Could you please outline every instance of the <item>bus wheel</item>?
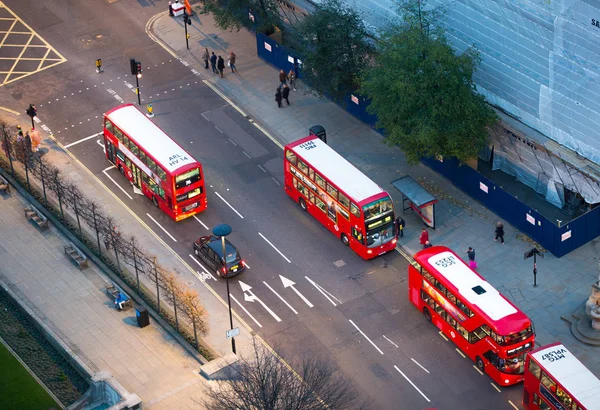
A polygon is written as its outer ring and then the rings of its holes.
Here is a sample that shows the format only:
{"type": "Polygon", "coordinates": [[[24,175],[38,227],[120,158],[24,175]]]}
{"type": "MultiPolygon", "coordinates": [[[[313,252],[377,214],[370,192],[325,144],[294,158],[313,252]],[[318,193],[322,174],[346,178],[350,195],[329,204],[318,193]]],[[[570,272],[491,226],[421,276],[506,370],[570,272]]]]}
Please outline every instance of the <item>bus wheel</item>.
{"type": "Polygon", "coordinates": [[[153,196],[152,200],[153,204],[157,207],[159,207],[158,201],[157,200],[155,196],[153,196]]]}
{"type": "Polygon", "coordinates": [[[485,373],[485,365],[482,359],[478,356],[476,358],[476,364],[479,370],[480,370],[485,373]]]}
{"type": "Polygon", "coordinates": [[[125,175],[125,171],[122,165],[119,165],[118,170],[119,168],[120,173],[123,175],[125,175]]]}
{"type": "Polygon", "coordinates": [[[341,235],[341,239],[342,243],[346,246],[349,246],[349,240],[346,234],[342,233],[341,235]]]}
{"type": "Polygon", "coordinates": [[[423,310],[424,315],[429,322],[433,321],[432,320],[432,316],[430,310],[426,307],[424,307],[423,310]]]}
{"type": "Polygon", "coordinates": [[[307,211],[307,206],[305,200],[302,198],[299,199],[299,204],[302,210],[307,211]]]}

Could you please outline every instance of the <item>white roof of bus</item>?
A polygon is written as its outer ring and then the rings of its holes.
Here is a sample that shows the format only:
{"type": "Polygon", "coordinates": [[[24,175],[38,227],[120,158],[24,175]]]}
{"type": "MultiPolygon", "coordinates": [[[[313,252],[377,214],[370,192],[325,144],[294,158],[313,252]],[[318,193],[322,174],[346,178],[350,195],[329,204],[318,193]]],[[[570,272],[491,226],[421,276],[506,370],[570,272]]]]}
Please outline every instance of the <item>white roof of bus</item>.
{"type": "Polygon", "coordinates": [[[150,120],[133,105],[127,105],[112,112],[106,116],[123,131],[134,139],[140,146],[160,163],[168,172],[172,172],[181,167],[196,162],[193,158],[156,125],[150,120]]]}
{"type": "Polygon", "coordinates": [[[328,179],[342,191],[356,202],[360,202],[383,191],[379,186],[333,149],[316,137],[315,139],[311,140],[293,147],[293,151],[297,152],[311,167],[328,179]]]}
{"type": "Polygon", "coordinates": [[[542,365],[552,377],[562,385],[569,392],[571,396],[582,404],[587,409],[598,409],[600,405],[600,380],[588,369],[562,344],[558,344],[538,351],[532,354],[536,361],[542,365]]]}
{"type": "Polygon", "coordinates": [[[455,286],[466,301],[476,306],[491,319],[496,321],[517,312],[516,308],[507,301],[495,288],[472,271],[461,259],[457,257],[451,252],[445,251],[428,258],[428,262],[437,269],[439,273],[455,286]],[[458,261],[453,264],[444,263],[443,259],[451,257],[458,261]],[[479,294],[472,289],[479,285],[486,292],[479,294]]]}

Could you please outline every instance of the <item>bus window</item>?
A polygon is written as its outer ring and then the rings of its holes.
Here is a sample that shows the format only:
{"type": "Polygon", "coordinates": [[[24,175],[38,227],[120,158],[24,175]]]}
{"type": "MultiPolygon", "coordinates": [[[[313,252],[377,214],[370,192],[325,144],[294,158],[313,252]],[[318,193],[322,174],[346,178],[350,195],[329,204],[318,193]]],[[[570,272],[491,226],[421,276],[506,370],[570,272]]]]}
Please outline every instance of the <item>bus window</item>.
{"type": "Polygon", "coordinates": [[[323,188],[321,189],[326,189],[326,183],[324,179],[320,176],[317,174],[315,174],[315,181],[319,187],[323,188]]]}
{"type": "Polygon", "coordinates": [[[114,135],[114,127],[111,121],[107,119],[105,121],[105,127],[108,131],[114,135]]]}
{"type": "Polygon", "coordinates": [[[553,393],[556,393],[556,384],[551,378],[547,376],[545,372],[541,372],[541,383],[553,393]]]}
{"type": "Polygon", "coordinates": [[[298,167],[303,174],[308,175],[308,166],[303,162],[299,160],[298,161],[298,167]]]}
{"type": "Polygon", "coordinates": [[[288,150],[287,152],[286,150],[286,158],[291,164],[296,165],[297,161],[297,157],[296,156],[292,151],[288,150]]]}
{"type": "Polygon", "coordinates": [[[531,373],[538,379],[540,378],[541,373],[541,369],[537,363],[533,360],[530,360],[529,362],[529,366],[528,368],[531,373]]]}
{"type": "Polygon", "coordinates": [[[351,207],[350,208],[351,212],[355,217],[360,218],[360,210],[358,206],[353,203],[351,203],[351,207]]]}

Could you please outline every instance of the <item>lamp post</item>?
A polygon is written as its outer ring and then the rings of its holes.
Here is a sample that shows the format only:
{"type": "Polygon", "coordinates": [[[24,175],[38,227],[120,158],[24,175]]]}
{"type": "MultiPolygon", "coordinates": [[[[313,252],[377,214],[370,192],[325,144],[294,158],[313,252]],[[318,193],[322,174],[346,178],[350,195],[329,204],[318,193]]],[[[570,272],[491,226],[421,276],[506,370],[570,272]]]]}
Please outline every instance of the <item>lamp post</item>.
{"type": "MultiPolygon", "coordinates": [[[[232,229],[229,225],[225,224],[221,224],[212,229],[212,233],[216,236],[221,238],[222,247],[223,259],[225,266],[227,266],[227,261],[226,248],[225,237],[231,233],[232,229]]],[[[230,329],[233,330],[233,325],[231,305],[230,297],[229,282],[229,276],[226,271],[224,275],[226,280],[226,284],[228,305],[229,313],[230,325],[230,329]]],[[[236,353],[235,338],[231,336],[232,346],[232,351],[235,355],[236,353]]]]}

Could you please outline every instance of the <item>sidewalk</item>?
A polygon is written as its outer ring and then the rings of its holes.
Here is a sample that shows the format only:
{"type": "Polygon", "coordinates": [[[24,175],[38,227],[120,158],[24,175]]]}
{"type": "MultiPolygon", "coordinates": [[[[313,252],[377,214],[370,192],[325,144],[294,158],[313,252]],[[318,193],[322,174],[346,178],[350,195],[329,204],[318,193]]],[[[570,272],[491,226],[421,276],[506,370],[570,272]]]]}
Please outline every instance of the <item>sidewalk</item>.
{"type": "MultiPolygon", "coordinates": [[[[561,320],[561,316],[570,317],[572,313],[580,308],[590,295],[592,283],[598,280],[598,256],[600,252],[600,240],[597,239],[559,259],[548,253],[538,260],[537,288],[533,288],[533,260],[523,260],[523,253],[533,247],[522,234],[505,223],[505,246],[493,241],[494,227],[498,217],[424,165],[409,166],[401,152],[384,144],[381,135],[353,117],[335,104],[307,93],[302,83],[298,84],[298,91],[289,93],[291,105],[278,108],[274,96],[278,81],[278,70],[257,57],[255,36],[243,28],[238,32],[220,31],[211,16],[195,15],[188,31],[190,35],[190,50],[186,50],[185,43],[181,41],[182,19],[170,18],[166,12],[153,20],[149,29],[164,47],[172,51],[218,89],[270,133],[275,139],[284,144],[308,135],[308,128],[318,123],[327,129],[328,143],[391,194],[400,208],[401,195],[389,183],[402,175],[411,175],[440,200],[437,206],[437,229],[429,233],[432,244],[447,245],[461,255],[470,245],[476,249],[480,273],[525,312],[535,323],[538,342],[543,345],[557,340],[562,342],[594,372],[600,375],[600,359],[596,356],[597,349],[580,342],[572,336],[568,324],[561,320]],[[236,65],[239,73],[234,74],[226,67],[224,80],[205,69],[201,58],[204,48],[224,56],[233,50],[237,54],[236,65]]],[[[410,254],[420,249],[418,238],[421,228],[419,220],[411,213],[405,213],[407,224],[404,238],[400,244],[410,254]]]]}

